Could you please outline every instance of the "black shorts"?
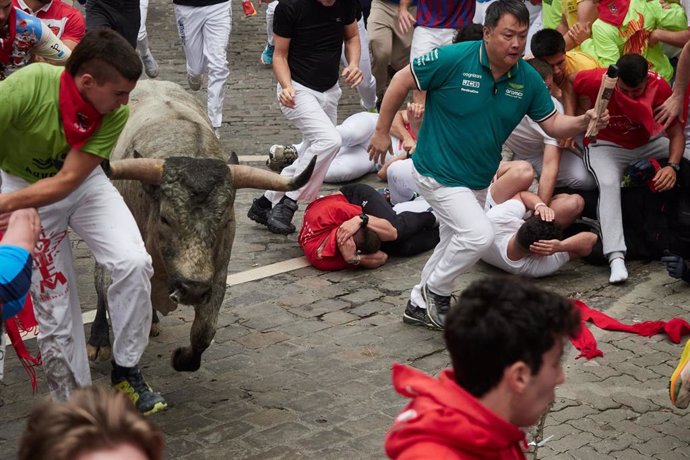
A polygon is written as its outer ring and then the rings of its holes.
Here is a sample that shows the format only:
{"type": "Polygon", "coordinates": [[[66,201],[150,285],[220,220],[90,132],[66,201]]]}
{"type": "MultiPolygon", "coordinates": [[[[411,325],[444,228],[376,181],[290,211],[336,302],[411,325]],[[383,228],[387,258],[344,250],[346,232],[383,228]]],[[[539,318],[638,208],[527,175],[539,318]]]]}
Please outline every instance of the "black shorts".
{"type": "Polygon", "coordinates": [[[95,28],[104,27],[110,28],[121,34],[135,49],[137,45],[137,39],[141,21],[139,2],[138,0],[87,0],[85,9],[86,11],[86,27],[87,31],[95,28]]]}

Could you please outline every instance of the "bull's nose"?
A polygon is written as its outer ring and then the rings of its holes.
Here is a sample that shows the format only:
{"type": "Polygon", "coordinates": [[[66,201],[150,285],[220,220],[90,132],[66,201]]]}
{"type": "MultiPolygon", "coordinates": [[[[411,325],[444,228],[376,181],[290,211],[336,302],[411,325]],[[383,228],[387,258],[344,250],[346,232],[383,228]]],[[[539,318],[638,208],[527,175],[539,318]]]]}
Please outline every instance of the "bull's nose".
{"type": "Polygon", "coordinates": [[[206,303],[210,298],[211,288],[210,283],[187,280],[175,280],[170,286],[170,299],[177,303],[195,304],[202,303],[206,303]]]}

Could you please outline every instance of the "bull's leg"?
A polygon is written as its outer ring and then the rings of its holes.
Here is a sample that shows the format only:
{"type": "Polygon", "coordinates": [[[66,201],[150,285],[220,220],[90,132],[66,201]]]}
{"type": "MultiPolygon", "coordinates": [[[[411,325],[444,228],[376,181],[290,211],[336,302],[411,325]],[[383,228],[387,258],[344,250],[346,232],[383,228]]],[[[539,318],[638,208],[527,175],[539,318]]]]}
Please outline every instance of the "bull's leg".
{"type": "Polygon", "coordinates": [[[150,331],[149,336],[152,337],[157,337],[160,333],[161,331],[160,320],[155,309],[156,308],[153,308],[152,313],[152,322],[150,331]]]}
{"type": "Polygon", "coordinates": [[[173,353],[172,358],[172,366],[177,371],[184,371],[193,372],[199,369],[201,362],[201,355],[209,346],[215,335],[219,311],[224,294],[224,282],[221,288],[214,286],[213,293],[210,301],[206,304],[195,306],[195,315],[190,334],[190,346],[177,348],[173,353]]]}
{"type": "Polygon", "coordinates": [[[107,316],[107,291],[110,285],[111,280],[105,269],[101,266],[97,264],[95,268],[95,273],[94,278],[97,297],[97,303],[96,316],[92,325],[89,339],[87,343],[87,353],[89,360],[94,361],[98,358],[103,361],[110,360],[112,352],[109,335],[109,326],[107,316]]]}

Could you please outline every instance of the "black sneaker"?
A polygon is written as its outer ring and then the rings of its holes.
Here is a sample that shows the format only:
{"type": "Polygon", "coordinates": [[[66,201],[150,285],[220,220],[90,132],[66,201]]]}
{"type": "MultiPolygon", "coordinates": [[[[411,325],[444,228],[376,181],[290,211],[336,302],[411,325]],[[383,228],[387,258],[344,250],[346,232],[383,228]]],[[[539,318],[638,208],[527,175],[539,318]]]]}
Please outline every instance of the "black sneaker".
{"type": "Polygon", "coordinates": [[[424,326],[436,330],[440,330],[440,328],[436,326],[431,322],[427,316],[426,310],[413,304],[409,299],[403,316],[403,322],[407,324],[419,326],[424,326]]]}
{"type": "Polygon", "coordinates": [[[161,394],[153,391],[145,381],[138,366],[130,367],[123,367],[112,362],[113,369],[111,375],[111,382],[114,387],[126,393],[130,398],[139,412],[145,415],[149,415],[158,412],[167,408],[167,404],[161,394]]]}
{"type": "Polygon", "coordinates": [[[272,207],[272,203],[264,195],[259,198],[254,199],[250,208],[247,215],[250,219],[262,225],[267,225],[268,218],[270,214],[272,207]]]}
{"type": "Polygon", "coordinates": [[[422,288],[422,295],[427,306],[426,313],[428,318],[433,325],[440,329],[444,328],[446,316],[450,307],[451,296],[445,296],[439,295],[433,292],[425,285],[422,288]]]}
{"type": "Polygon", "coordinates": [[[291,222],[295,212],[298,208],[297,202],[284,196],[279,203],[274,206],[268,216],[267,226],[272,233],[287,235],[296,232],[296,227],[291,222]]]}

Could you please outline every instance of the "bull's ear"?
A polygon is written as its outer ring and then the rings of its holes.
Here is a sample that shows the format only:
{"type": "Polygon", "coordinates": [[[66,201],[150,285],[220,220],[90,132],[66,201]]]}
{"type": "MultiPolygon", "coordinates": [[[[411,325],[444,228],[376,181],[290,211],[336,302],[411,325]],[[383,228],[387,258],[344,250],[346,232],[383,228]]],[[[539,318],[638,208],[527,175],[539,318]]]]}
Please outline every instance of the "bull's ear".
{"type": "Polygon", "coordinates": [[[239,160],[237,155],[236,152],[232,151],[228,159],[227,164],[237,165],[239,164],[239,160]]]}
{"type": "Polygon", "coordinates": [[[133,158],[143,158],[143,157],[135,148],[133,151],[133,158]]]}

